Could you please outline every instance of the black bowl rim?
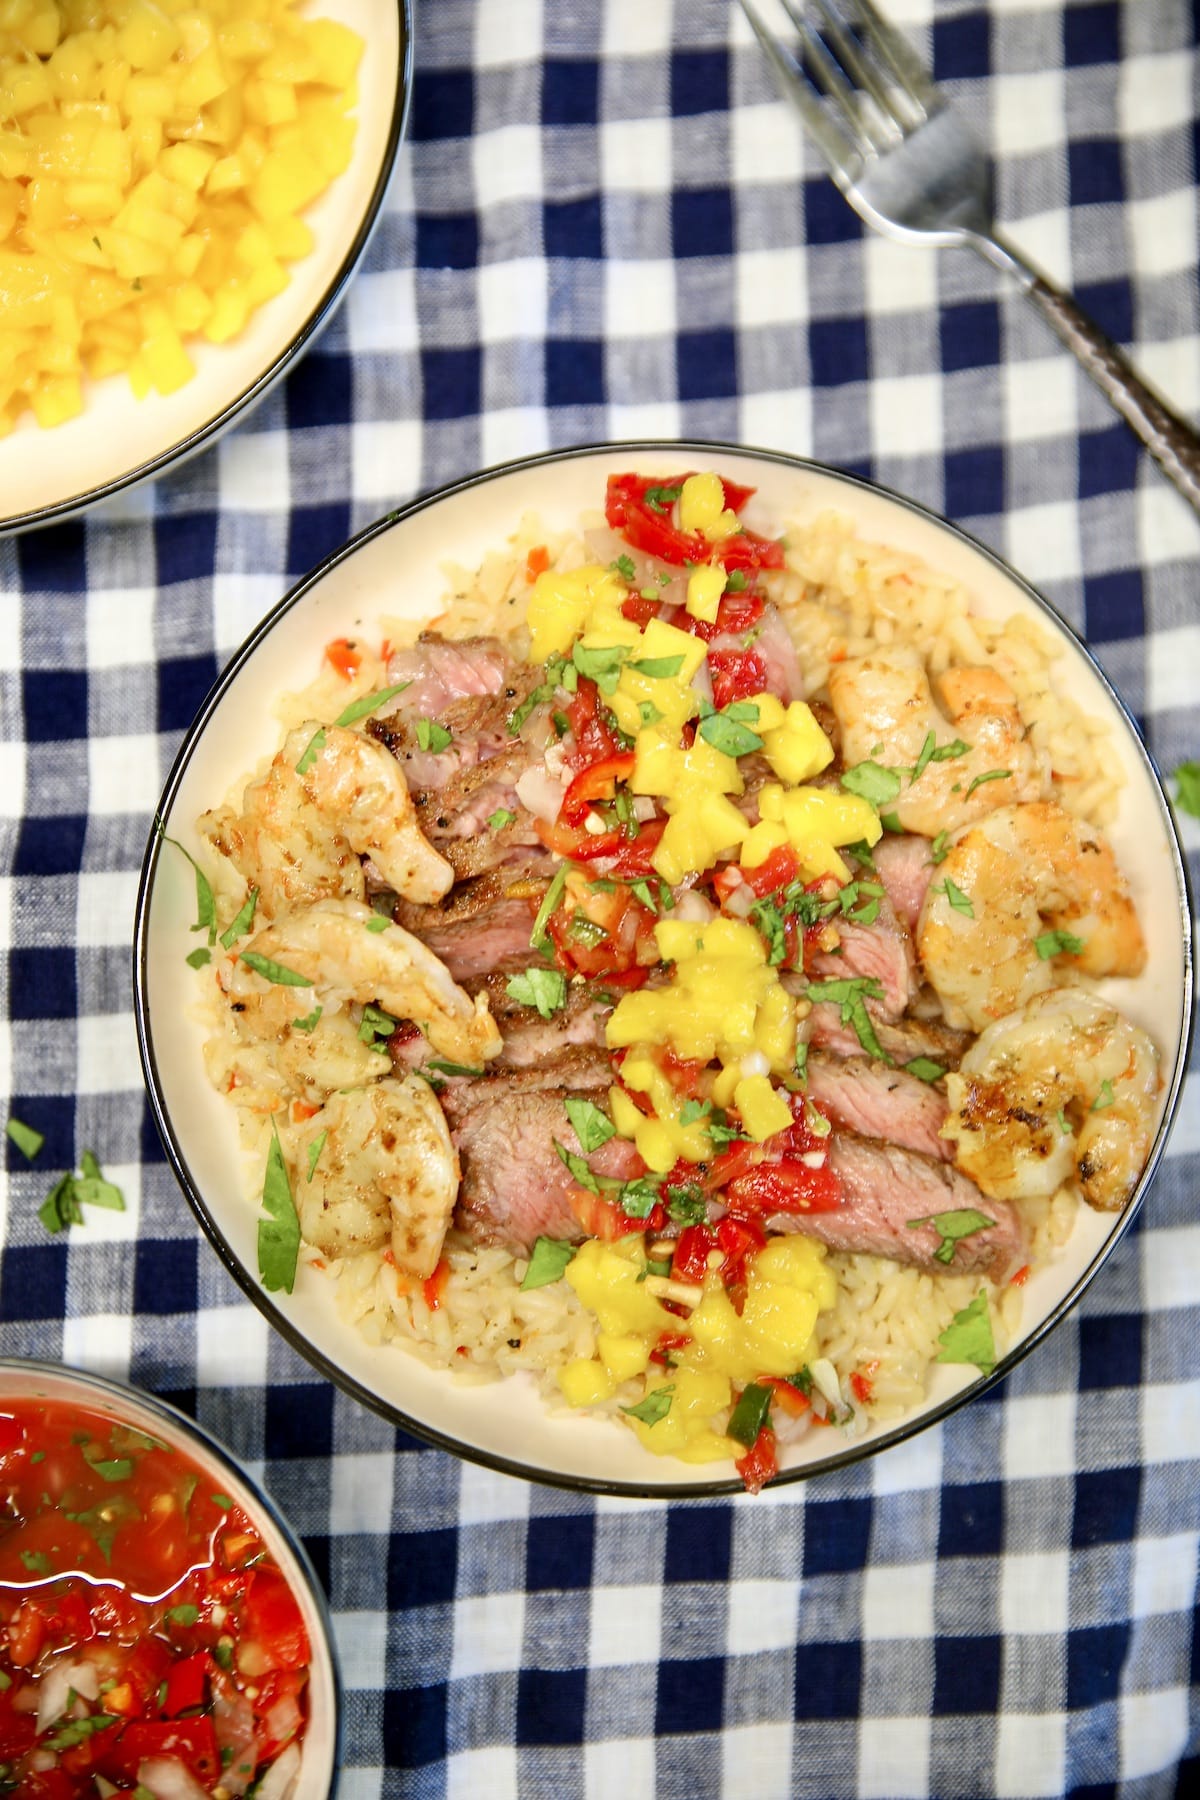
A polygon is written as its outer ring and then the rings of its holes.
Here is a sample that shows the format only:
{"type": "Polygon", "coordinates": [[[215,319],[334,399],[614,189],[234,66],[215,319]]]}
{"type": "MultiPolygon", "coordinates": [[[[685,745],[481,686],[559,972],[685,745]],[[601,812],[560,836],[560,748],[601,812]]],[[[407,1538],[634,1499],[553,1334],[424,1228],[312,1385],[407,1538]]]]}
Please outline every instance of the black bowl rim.
{"type": "Polygon", "coordinates": [[[334,1702],[334,1735],[331,1749],[330,1800],[336,1794],[341,1772],[344,1728],[344,1690],[330,1603],[302,1540],[263,1486],[251,1476],[224,1444],[194,1418],[153,1392],[75,1365],[20,1357],[0,1357],[0,1411],[6,1402],[5,1383],[8,1373],[74,1383],[119,1407],[132,1401],[159,1416],[185,1439],[194,1439],[201,1449],[242,1483],[293,1554],[314,1604],[331,1672],[334,1702]]]}
{"type": "Polygon", "coordinates": [[[384,202],[407,126],[413,87],[413,0],[396,0],[401,36],[401,52],[396,91],[385,147],[376,181],[354,237],[340,265],[308,319],[253,381],[218,413],[173,444],[133,468],[100,483],[82,493],[0,519],[0,538],[70,519],[191,459],[252,409],[282,379],[330,321],[364,255],[381,218],[384,202]]]}
{"type": "MultiPolygon", "coordinates": [[[[998,1362],[994,1370],[928,1410],[877,1435],[848,1444],[821,1463],[783,1470],[771,1483],[772,1489],[837,1471],[916,1436],[1003,1380],[1071,1311],[1128,1230],[1159,1167],[1178,1110],[1194,1027],[1194,966],[1189,871],[1161,775],[1130,712],[1081,636],[1043,596],[991,549],[920,503],[856,474],[781,451],[702,439],[635,439],[587,444],[545,452],[491,466],[419,497],[371,523],[323,559],[266,614],[225,666],[184,737],[159,802],[155,821],[165,819],[198,742],[227,687],[280,620],[331,572],[377,537],[447,499],[517,473],[580,460],[678,452],[683,457],[745,456],[804,474],[830,476],[863,493],[884,498],[957,539],[1013,584],[1075,644],[1125,723],[1154,786],[1174,868],[1182,932],[1184,1025],[1162,1119],[1133,1197],[1069,1292],[1034,1330],[998,1362]]],[[[203,1229],[227,1270],[285,1340],[335,1385],[397,1427],[439,1449],[510,1476],[569,1491],[660,1500],[738,1496],[745,1491],[737,1479],[672,1482],[610,1480],[530,1467],[518,1459],[470,1446],[410,1416],[345,1373],[304,1336],[231,1251],[194,1182],[162,1100],[146,999],[148,911],[162,841],[156,824],[147,846],[136,900],[133,981],[137,1037],[151,1109],[170,1164],[203,1229]]]]}

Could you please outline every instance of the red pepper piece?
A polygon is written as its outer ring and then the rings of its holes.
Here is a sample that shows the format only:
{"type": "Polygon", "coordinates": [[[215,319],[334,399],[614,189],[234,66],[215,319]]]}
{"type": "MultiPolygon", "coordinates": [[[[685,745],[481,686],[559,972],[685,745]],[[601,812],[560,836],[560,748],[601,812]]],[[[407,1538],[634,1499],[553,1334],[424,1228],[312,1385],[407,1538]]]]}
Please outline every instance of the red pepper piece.
{"type": "Polygon", "coordinates": [[[726,1287],[741,1284],[746,1280],[745,1262],[766,1244],[766,1234],[755,1220],[726,1215],[716,1227],[717,1246],[725,1252],[725,1260],[721,1267],[721,1274],[726,1287]]]}
{"type": "Polygon", "coordinates": [[[755,1494],[778,1473],[775,1433],[765,1425],[759,1432],[753,1446],[746,1455],[736,1460],[735,1465],[748,1492],[755,1494]]]}
{"type": "MultiPolygon", "coordinates": [[[[649,492],[679,488],[688,476],[650,478],[631,473],[609,477],[606,498],[606,517],[610,527],[620,532],[632,547],[667,564],[678,567],[690,562],[718,561],[728,570],[753,571],[784,566],[782,545],[743,528],[739,533],[712,545],[702,532],[684,532],[673,524],[670,505],[646,498],[649,492]]],[[[726,507],[738,513],[754,491],[722,480],[726,507]]]]}
{"type": "Polygon", "coordinates": [[[633,772],[636,758],[632,752],[620,752],[605,757],[580,770],[573,778],[565,793],[560,809],[560,817],[573,827],[582,824],[594,802],[613,799],[617,781],[627,779],[633,772]]]}
{"type": "Polygon", "coordinates": [[[575,696],[566,709],[572,741],[565,753],[567,764],[574,770],[584,769],[596,762],[618,754],[622,750],[609,711],[601,705],[599,691],[595,682],[589,678],[580,676],[575,696]]]}
{"type": "Polygon", "coordinates": [[[199,1651],[174,1663],[166,1679],[166,1691],[161,1710],[166,1717],[173,1719],[186,1712],[203,1707],[206,1701],[208,1677],[213,1667],[212,1659],[206,1651],[199,1651]]]}
{"type": "Polygon", "coordinates": [[[701,1285],[707,1272],[708,1256],[717,1246],[717,1236],[708,1226],[697,1224],[685,1227],[676,1243],[672,1259],[672,1279],[694,1285],[701,1285]]]}

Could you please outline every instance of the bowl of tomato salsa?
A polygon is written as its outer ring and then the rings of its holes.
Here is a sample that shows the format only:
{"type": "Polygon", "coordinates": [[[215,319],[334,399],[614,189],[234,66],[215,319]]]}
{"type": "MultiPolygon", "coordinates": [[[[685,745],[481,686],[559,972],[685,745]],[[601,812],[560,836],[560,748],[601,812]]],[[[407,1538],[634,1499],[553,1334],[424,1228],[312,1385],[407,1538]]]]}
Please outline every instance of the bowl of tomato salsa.
{"type": "Polygon", "coordinates": [[[288,1525],[216,1441],[168,1404],[88,1373],[37,1363],[0,1360],[0,1794],[27,1800],[79,1800],[126,1794],[135,1800],[325,1800],[337,1787],[340,1687],[328,1610],[312,1565],[288,1525]]]}

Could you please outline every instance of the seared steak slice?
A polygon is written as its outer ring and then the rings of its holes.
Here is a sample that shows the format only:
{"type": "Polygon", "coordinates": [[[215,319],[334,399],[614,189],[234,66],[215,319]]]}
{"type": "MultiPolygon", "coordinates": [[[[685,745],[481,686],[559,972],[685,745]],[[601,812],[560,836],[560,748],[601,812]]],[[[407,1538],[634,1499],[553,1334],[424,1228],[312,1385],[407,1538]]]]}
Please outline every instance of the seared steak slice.
{"type": "MultiPolygon", "coordinates": [[[[478,1242],[504,1244],[527,1254],[539,1235],[579,1241],[585,1234],[570,1201],[576,1182],[554,1149],[556,1141],[578,1156],[583,1152],[568,1119],[564,1103],[571,1094],[586,1096],[598,1104],[609,1079],[608,1059],[577,1050],[555,1067],[516,1071],[456,1085],[455,1096],[441,1096],[463,1173],[455,1221],[478,1242]],[[539,1085],[556,1074],[563,1085],[539,1085]]],[[[632,1142],[614,1137],[586,1159],[594,1173],[618,1180],[631,1179],[645,1168],[632,1142]]]]}
{"type": "MultiPolygon", "coordinates": [[[[971,1034],[953,1030],[936,1022],[909,1017],[892,1021],[882,1016],[869,1001],[866,1007],[881,1048],[898,1068],[919,1057],[931,1060],[945,1069],[955,1069],[972,1041],[971,1034]]],[[[840,1005],[825,1001],[814,1004],[807,1025],[811,1046],[842,1056],[858,1056],[864,1049],[852,1024],[842,1022],[840,1005]]]]}
{"type": "Polygon", "coordinates": [[[612,1010],[612,1002],[598,999],[593,984],[568,983],[566,1005],[546,1021],[535,1008],[513,999],[507,992],[508,974],[497,972],[464,983],[473,997],[481,990],[487,993],[490,1010],[504,1039],[502,1053],[489,1068],[527,1068],[550,1064],[565,1049],[582,1046],[604,1052],[604,1026],[612,1010]]]}
{"type": "Polygon", "coordinates": [[[530,936],[540,894],[510,893],[511,882],[495,870],[456,885],[441,903],[424,907],[397,900],[394,914],[396,921],[416,936],[444,963],[456,981],[476,978],[494,971],[513,971],[530,963],[530,936]]]}
{"type": "Polygon", "coordinates": [[[939,1135],[948,1110],[945,1098],[937,1088],[915,1076],[865,1056],[838,1057],[829,1053],[810,1054],[807,1063],[807,1091],[810,1098],[838,1125],[862,1137],[878,1139],[946,1161],[953,1160],[954,1146],[939,1135]]]}
{"type": "Polygon", "coordinates": [[[409,683],[397,702],[396,714],[409,721],[421,717],[440,720],[452,702],[468,697],[500,694],[515,666],[506,645],[498,637],[482,636],[452,641],[436,632],[424,632],[410,648],[393,651],[387,662],[388,685],[409,683]]]}
{"type": "Polygon", "coordinates": [[[830,922],[839,937],[839,947],[833,951],[817,950],[808,963],[809,970],[815,980],[871,978],[879,981],[883,992],[873,1007],[897,1019],[906,1010],[918,986],[915,955],[909,932],[898,921],[885,895],[880,900],[880,908],[876,919],[869,925],[857,923],[850,918],[836,918],[830,922]]]}
{"type": "Polygon", "coordinates": [[[1024,1240],[1020,1219],[1010,1203],[986,1199],[974,1184],[951,1166],[914,1151],[836,1131],[830,1139],[829,1166],[843,1186],[844,1203],[834,1211],[775,1215],[766,1221],[768,1230],[795,1231],[815,1238],[837,1251],[878,1255],[932,1273],[976,1273],[1000,1282],[1023,1256],[1024,1240]],[[911,1221],[962,1209],[974,1209],[993,1221],[992,1226],[956,1241],[952,1259],[946,1264],[934,1257],[943,1237],[933,1225],[911,1226],[911,1221]]]}
{"type": "Polygon", "coordinates": [[[918,836],[885,833],[872,852],[878,876],[896,916],[910,932],[914,933],[934,871],[929,840],[918,836]]]}

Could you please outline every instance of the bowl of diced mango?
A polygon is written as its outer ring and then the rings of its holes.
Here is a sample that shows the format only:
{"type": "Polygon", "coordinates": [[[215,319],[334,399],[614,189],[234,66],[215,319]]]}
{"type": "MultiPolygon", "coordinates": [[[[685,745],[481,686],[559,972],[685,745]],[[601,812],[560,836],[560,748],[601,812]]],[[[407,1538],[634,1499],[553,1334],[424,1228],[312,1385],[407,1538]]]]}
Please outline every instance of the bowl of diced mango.
{"type": "Polygon", "coordinates": [[[402,136],[411,82],[411,0],[134,0],[3,0],[0,4],[0,533],[58,520],[165,470],[204,447],[255,404],[309,346],[339,302],[377,224],[402,136]]]}

